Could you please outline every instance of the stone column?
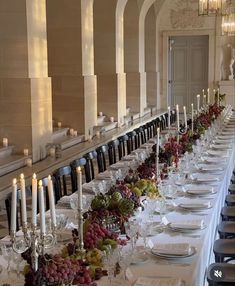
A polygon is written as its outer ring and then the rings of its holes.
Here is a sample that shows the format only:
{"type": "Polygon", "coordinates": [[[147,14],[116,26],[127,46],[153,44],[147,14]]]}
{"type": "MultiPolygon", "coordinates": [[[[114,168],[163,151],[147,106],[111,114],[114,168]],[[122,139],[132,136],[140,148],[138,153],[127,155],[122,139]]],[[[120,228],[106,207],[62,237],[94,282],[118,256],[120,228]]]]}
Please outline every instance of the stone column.
{"type": "Polygon", "coordinates": [[[123,65],[123,13],[126,1],[110,0],[102,0],[104,1],[94,0],[94,34],[95,56],[95,73],[97,76],[97,89],[98,111],[102,111],[107,117],[113,116],[120,124],[124,123],[123,119],[126,114],[126,76],[124,72],[123,65]]]}
{"type": "Polygon", "coordinates": [[[94,73],[93,28],[93,0],[49,0],[47,3],[47,19],[48,41],[48,52],[49,74],[52,78],[53,120],[62,122],[63,126],[71,127],[77,130],[80,134],[85,134],[85,138],[88,138],[89,132],[97,121],[97,102],[96,77],[94,73]]]}
{"type": "Polygon", "coordinates": [[[52,128],[51,95],[51,81],[47,73],[47,48],[46,25],[46,17],[45,0],[11,0],[0,2],[0,137],[8,137],[10,144],[15,146],[15,152],[23,154],[23,149],[27,147],[32,154],[34,162],[39,160],[45,157],[45,145],[51,140],[52,128]]]}

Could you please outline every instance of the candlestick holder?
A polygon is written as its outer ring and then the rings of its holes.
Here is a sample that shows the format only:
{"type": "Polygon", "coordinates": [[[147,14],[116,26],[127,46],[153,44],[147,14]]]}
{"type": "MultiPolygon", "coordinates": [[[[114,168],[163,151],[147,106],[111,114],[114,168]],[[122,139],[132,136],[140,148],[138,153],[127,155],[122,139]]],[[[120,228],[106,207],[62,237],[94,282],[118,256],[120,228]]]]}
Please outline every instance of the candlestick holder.
{"type": "Polygon", "coordinates": [[[44,255],[45,249],[50,248],[55,244],[56,240],[56,226],[53,226],[52,231],[52,233],[46,234],[40,232],[40,231],[35,224],[30,227],[26,224],[28,223],[24,223],[22,227],[22,229],[24,236],[22,237],[17,237],[16,235],[16,231],[11,231],[10,236],[11,236],[12,248],[16,253],[21,254],[30,248],[31,248],[31,265],[35,273],[38,269],[38,259],[39,255],[44,255]]]}
{"type": "Polygon", "coordinates": [[[78,251],[81,255],[81,259],[83,260],[85,252],[84,246],[83,231],[83,213],[84,211],[81,205],[81,208],[78,208],[78,251]]]}

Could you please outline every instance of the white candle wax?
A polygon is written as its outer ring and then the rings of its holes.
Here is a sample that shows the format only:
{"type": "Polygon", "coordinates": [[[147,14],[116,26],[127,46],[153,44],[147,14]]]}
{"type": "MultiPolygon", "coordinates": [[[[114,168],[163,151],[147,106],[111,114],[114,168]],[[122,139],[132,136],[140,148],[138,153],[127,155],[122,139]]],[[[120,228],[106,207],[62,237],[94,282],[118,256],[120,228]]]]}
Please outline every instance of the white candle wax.
{"type": "Polygon", "coordinates": [[[183,107],[184,115],[185,127],[187,130],[187,120],[186,107],[185,106],[183,107]]]}
{"type": "Polygon", "coordinates": [[[3,138],[3,147],[8,147],[8,138],[3,138]]]}
{"type": "Polygon", "coordinates": [[[14,232],[16,231],[16,222],[17,206],[17,183],[16,179],[13,179],[12,189],[11,206],[11,223],[10,230],[14,232]]]}
{"type": "Polygon", "coordinates": [[[220,92],[220,89],[218,87],[217,92],[218,97],[217,95],[218,106],[219,104],[220,106],[220,100],[219,96],[220,92]]]}
{"type": "Polygon", "coordinates": [[[27,219],[26,202],[26,196],[25,183],[24,174],[21,174],[20,177],[20,182],[21,198],[21,210],[22,224],[27,223],[27,219]]]}
{"type": "Polygon", "coordinates": [[[193,124],[194,116],[194,106],[192,102],[191,107],[191,114],[192,126],[191,124],[192,128],[192,132],[193,132],[193,128],[194,128],[193,124]]]}
{"type": "Polygon", "coordinates": [[[37,225],[37,180],[35,172],[33,175],[32,182],[32,225],[35,226],[37,225]]]}
{"type": "Polygon", "coordinates": [[[156,151],[157,153],[157,157],[159,155],[159,151],[160,137],[160,128],[157,128],[157,144],[156,148],[157,147],[156,151]]]}
{"type": "Polygon", "coordinates": [[[100,111],[99,114],[100,117],[103,116],[103,112],[100,111]]]}
{"type": "Polygon", "coordinates": [[[57,123],[59,129],[60,128],[62,127],[62,123],[60,122],[57,123]]]}
{"type": "Polygon", "coordinates": [[[46,231],[45,218],[45,212],[44,195],[44,190],[42,185],[42,181],[40,179],[39,184],[39,203],[40,219],[40,227],[41,235],[45,235],[46,231]]]}
{"type": "Polygon", "coordinates": [[[199,113],[200,107],[200,94],[198,94],[197,97],[197,110],[199,113]]]}
{"type": "Polygon", "coordinates": [[[176,107],[177,121],[177,130],[178,132],[180,128],[179,127],[179,106],[177,103],[176,107]]]}
{"type": "Polygon", "coordinates": [[[206,94],[204,94],[203,97],[203,106],[206,105],[206,94]]]}
{"type": "Polygon", "coordinates": [[[54,192],[53,188],[53,184],[50,174],[48,177],[48,192],[49,196],[50,212],[51,216],[52,226],[56,226],[56,218],[55,205],[54,192]]]}
{"type": "Polygon", "coordinates": [[[78,135],[78,131],[76,130],[74,130],[74,136],[77,136],[78,135]]]}
{"type": "Polygon", "coordinates": [[[28,156],[29,152],[29,150],[28,149],[24,149],[23,152],[24,156],[28,156]]]}
{"type": "Polygon", "coordinates": [[[217,90],[213,89],[214,98],[214,102],[217,103],[216,100],[216,91],[217,90]]]}
{"type": "Polygon", "coordinates": [[[209,88],[207,90],[207,102],[209,106],[210,101],[210,97],[209,88]]]}
{"type": "Polygon", "coordinates": [[[202,89],[202,94],[204,97],[204,89],[202,89]]]}
{"type": "Polygon", "coordinates": [[[79,168],[78,166],[76,170],[77,174],[77,183],[78,199],[78,210],[82,210],[82,175],[81,168],[79,165],[79,168]]]}
{"type": "Polygon", "coordinates": [[[168,107],[168,129],[170,129],[170,113],[171,109],[169,105],[168,107]]]}

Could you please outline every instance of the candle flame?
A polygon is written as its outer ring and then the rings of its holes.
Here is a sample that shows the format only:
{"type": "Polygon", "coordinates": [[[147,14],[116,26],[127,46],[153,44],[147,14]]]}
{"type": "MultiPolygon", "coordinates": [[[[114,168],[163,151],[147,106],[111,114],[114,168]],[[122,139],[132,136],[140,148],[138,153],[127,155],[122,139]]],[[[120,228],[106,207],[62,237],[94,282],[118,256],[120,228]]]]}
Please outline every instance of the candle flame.
{"type": "Polygon", "coordinates": [[[36,175],[37,174],[33,173],[33,179],[36,179],[36,175]]]}
{"type": "Polygon", "coordinates": [[[198,99],[200,96],[200,94],[198,94],[197,97],[198,99]]]}
{"type": "Polygon", "coordinates": [[[77,172],[81,172],[81,167],[79,165],[77,168],[77,172]]]}
{"type": "Polygon", "coordinates": [[[16,185],[17,181],[17,179],[15,177],[13,180],[13,185],[16,185]]]}
{"type": "Polygon", "coordinates": [[[24,179],[24,174],[22,172],[20,175],[20,179],[24,179]]]}
{"type": "Polygon", "coordinates": [[[51,175],[48,175],[48,180],[51,180],[51,175]]]}
{"type": "Polygon", "coordinates": [[[191,103],[192,108],[193,107],[193,103],[191,103]]]}
{"type": "Polygon", "coordinates": [[[42,180],[39,180],[39,187],[42,187],[42,180]]]}

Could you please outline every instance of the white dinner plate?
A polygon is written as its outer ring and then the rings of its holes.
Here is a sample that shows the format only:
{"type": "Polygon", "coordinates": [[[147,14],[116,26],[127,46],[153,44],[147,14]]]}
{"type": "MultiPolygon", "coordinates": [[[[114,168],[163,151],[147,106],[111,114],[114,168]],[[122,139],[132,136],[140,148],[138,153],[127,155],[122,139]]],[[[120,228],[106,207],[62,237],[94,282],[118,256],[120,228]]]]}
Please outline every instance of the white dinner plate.
{"type": "Polygon", "coordinates": [[[214,194],[216,194],[216,191],[213,189],[205,189],[197,190],[189,189],[185,191],[187,192],[186,193],[193,196],[206,196],[214,194]]]}
{"type": "Polygon", "coordinates": [[[170,224],[169,222],[168,227],[171,231],[177,232],[181,232],[186,233],[195,231],[202,230],[206,228],[206,225],[204,224],[200,227],[201,226],[195,227],[197,226],[193,227],[187,227],[185,224],[185,227],[175,227],[171,225],[171,222],[170,224]]]}
{"type": "Polygon", "coordinates": [[[203,183],[212,182],[219,181],[219,178],[213,175],[209,174],[203,174],[199,173],[192,176],[192,182],[195,183],[203,183]]]}
{"type": "Polygon", "coordinates": [[[151,253],[154,255],[158,257],[170,259],[174,259],[178,258],[177,259],[189,257],[194,255],[195,253],[196,255],[196,248],[194,246],[190,246],[189,253],[184,255],[167,254],[166,254],[155,252],[152,248],[151,253]]]}
{"type": "Polygon", "coordinates": [[[179,204],[178,207],[183,210],[193,211],[198,212],[196,211],[206,210],[212,208],[212,205],[211,204],[195,203],[181,203],[183,204],[179,204]]]}

